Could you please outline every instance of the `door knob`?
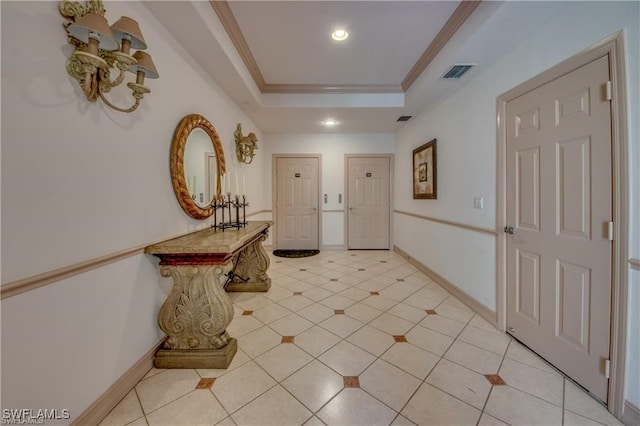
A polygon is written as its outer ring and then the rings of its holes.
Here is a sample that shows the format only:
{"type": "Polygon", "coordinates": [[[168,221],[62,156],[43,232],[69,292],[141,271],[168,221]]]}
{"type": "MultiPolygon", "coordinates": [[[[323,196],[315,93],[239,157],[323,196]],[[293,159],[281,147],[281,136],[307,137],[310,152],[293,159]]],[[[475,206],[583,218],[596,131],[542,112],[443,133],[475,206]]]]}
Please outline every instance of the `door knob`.
{"type": "Polygon", "coordinates": [[[513,235],[515,232],[513,227],[509,226],[505,226],[504,231],[505,233],[513,235]]]}

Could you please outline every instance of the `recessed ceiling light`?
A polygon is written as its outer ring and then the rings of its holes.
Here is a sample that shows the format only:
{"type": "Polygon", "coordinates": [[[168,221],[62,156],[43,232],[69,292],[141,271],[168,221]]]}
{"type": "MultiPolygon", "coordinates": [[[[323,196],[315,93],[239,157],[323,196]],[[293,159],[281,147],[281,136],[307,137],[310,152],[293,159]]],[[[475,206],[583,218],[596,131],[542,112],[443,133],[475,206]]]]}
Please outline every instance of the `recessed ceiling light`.
{"type": "Polygon", "coordinates": [[[322,123],[324,126],[331,127],[335,126],[339,123],[334,119],[328,118],[329,119],[325,119],[322,123]]]}
{"type": "Polygon", "coordinates": [[[343,41],[347,39],[349,35],[347,31],[343,29],[338,29],[334,31],[333,31],[331,35],[332,39],[336,41],[343,41]]]}

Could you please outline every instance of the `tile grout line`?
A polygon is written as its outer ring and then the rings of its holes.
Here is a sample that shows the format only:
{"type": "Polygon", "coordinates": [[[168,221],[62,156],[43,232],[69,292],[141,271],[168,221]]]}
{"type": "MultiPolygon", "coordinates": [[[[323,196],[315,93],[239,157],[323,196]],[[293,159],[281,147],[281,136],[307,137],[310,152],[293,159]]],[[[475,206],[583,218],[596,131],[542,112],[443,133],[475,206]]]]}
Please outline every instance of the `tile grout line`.
{"type": "MultiPolygon", "coordinates": [[[[393,347],[395,344],[390,345],[382,354],[378,355],[373,354],[366,349],[359,346],[347,340],[348,338],[364,328],[366,326],[371,323],[371,322],[385,313],[389,313],[388,314],[408,322],[408,320],[405,319],[388,312],[390,310],[399,305],[404,300],[409,297],[420,289],[415,289],[417,290],[406,296],[406,297],[399,301],[396,299],[391,299],[397,302],[391,306],[385,311],[381,311],[381,313],[377,315],[366,323],[363,323],[356,319],[349,316],[351,318],[363,324],[358,328],[346,336],[345,337],[337,336],[342,339],[334,345],[323,352],[323,354],[325,353],[343,341],[352,345],[370,354],[376,358],[362,370],[358,375],[358,377],[370,368],[376,361],[381,360],[384,362],[388,362],[381,358],[383,354],[393,347]]],[[[363,388],[359,388],[364,392],[385,406],[392,410],[395,414],[394,419],[401,415],[400,411],[396,411],[393,407],[391,407],[383,401],[380,400],[375,396],[363,388]]],[[[317,414],[328,404],[335,398],[343,392],[345,388],[337,393],[324,404],[315,412],[314,412],[313,416],[317,417],[317,414]]],[[[318,359],[322,354],[321,354],[314,359],[331,370],[335,372],[339,375],[342,376],[341,374],[330,366],[324,363],[322,360],[318,359]]],[[[357,300],[353,301],[354,303],[344,308],[345,310],[358,304],[363,302],[361,301],[366,299],[366,298],[359,301],[357,300]]],[[[409,375],[412,377],[416,377],[393,364],[389,364],[402,371],[409,375]]],[[[368,326],[385,334],[390,334],[385,331],[372,326],[368,326]]],[[[331,330],[328,330],[321,326],[320,323],[315,323],[314,326],[318,326],[327,331],[333,334],[331,330]]],[[[418,386],[412,395],[407,401],[408,402],[418,390],[420,386],[418,386]]],[[[333,294],[335,295],[339,294],[350,289],[348,288],[333,294]]],[[[414,323],[413,327],[410,328],[407,332],[414,328],[419,323],[414,323]]],[[[315,303],[319,303],[330,308],[332,308],[328,306],[323,304],[319,300],[315,303]]],[[[357,285],[351,285],[350,288],[357,288],[357,285]]],[[[292,376],[296,372],[292,372],[287,378],[292,376]]],[[[418,378],[417,379],[424,383],[424,381],[418,378]]],[[[369,279],[364,279],[366,280],[360,282],[367,281],[369,279]]],[[[354,300],[346,296],[342,296],[348,298],[354,300]]],[[[435,368],[435,364],[434,366],[431,371],[435,368]]],[[[282,386],[287,391],[286,387],[282,386]]],[[[302,402],[296,398],[299,402],[303,403],[302,402]]],[[[322,321],[321,322],[326,321],[326,319],[322,321]]],[[[406,404],[403,405],[403,409],[406,404]]],[[[330,295],[326,298],[331,297],[330,295]]],[[[303,404],[303,406],[307,406],[303,404]]],[[[309,363],[305,364],[308,365],[309,363]]]]}
{"type": "MultiPolygon", "coordinates": [[[[326,364],[318,358],[342,342],[345,342],[354,346],[370,354],[376,358],[362,370],[358,375],[358,377],[363,373],[369,369],[376,361],[381,359],[381,356],[389,350],[394,344],[390,345],[381,355],[377,356],[373,354],[366,349],[359,346],[347,340],[351,336],[353,335],[366,326],[372,321],[388,311],[390,309],[396,306],[399,302],[395,304],[386,311],[382,311],[368,322],[364,323],[350,316],[348,317],[361,323],[362,325],[348,335],[344,337],[338,335],[337,337],[341,339],[316,357],[309,353],[313,358],[309,363],[292,373],[283,379],[283,381],[292,376],[303,368],[308,365],[315,360],[327,368],[335,372],[338,376],[345,377],[330,366],[326,364]]],[[[312,412],[311,418],[315,417],[321,421],[317,414],[332,401],[345,391],[346,388],[343,388],[321,406],[314,412],[312,412]]],[[[388,407],[395,413],[394,419],[401,415],[394,408],[390,407],[385,403],[381,401],[376,397],[363,388],[359,388],[364,392],[384,405],[388,407]]],[[[331,316],[317,323],[314,323],[314,326],[317,326],[330,333],[336,335],[332,331],[325,328],[320,325],[320,323],[325,321],[331,317],[331,316]]],[[[280,382],[278,383],[299,402],[306,408],[310,409],[296,397],[280,382]]],[[[345,310],[362,302],[363,299],[359,301],[357,300],[352,304],[344,308],[345,310]]],[[[315,301],[315,303],[319,303],[328,308],[332,307],[323,304],[319,301],[315,301]]],[[[381,332],[388,334],[384,331],[371,326],[369,326],[381,332]]],[[[333,293],[336,295],[348,290],[349,289],[345,289],[337,293],[333,293]]],[[[357,288],[356,285],[351,285],[350,288],[357,288]]],[[[299,348],[307,353],[303,348],[299,348]]],[[[316,288],[319,287],[315,284],[316,288]]],[[[333,296],[327,296],[328,298],[333,296]]],[[[412,377],[416,376],[411,375],[412,377]]],[[[352,300],[354,299],[348,298],[352,300]]]]}
{"type": "MultiPolygon", "coordinates": [[[[425,384],[432,386],[426,382],[431,373],[432,373],[443,358],[445,353],[448,351],[455,341],[456,341],[457,337],[453,338],[452,342],[442,354],[443,355],[433,354],[440,357],[438,361],[434,365],[427,374],[424,379],[420,379],[420,384],[416,388],[414,392],[408,397],[406,401],[401,408],[397,411],[393,408],[388,406],[385,402],[381,401],[376,397],[372,395],[367,391],[363,389],[365,392],[386,406],[393,410],[396,414],[394,421],[399,416],[401,416],[403,411],[411,400],[416,394],[421,387],[425,384]]],[[[367,370],[378,360],[382,360],[383,362],[387,362],[386,360],[382,359],[382,355],[392,348],[396,343],[388,348],[370,364],[360,374],[364,373],[367,370]]],[[[420,323],[416,322],[411,328],[404,333],[405,335],[415,328],[420,323]]],[[[408,374],[413,377],[415,377],[414,375],[406,371],[401,368],[391,364],[391,365],[408,374]]],[[[453,397],[466,404],[466,402],[460,400],[456,397],[438,388],[435,388],[453,397]]],[[[387,311],[398,305],[396,304],[391,307],[383,313],[387,313],[387,311]]],[[[444,299],[441,303],[436,306],[440,306],[447,299],[444,299]]],[[[471,319],[465,323],[465,328],[468,323],[471,319]]],[[[430,350],[426,352],[432,353],[430,350]]],[[[461,330],[458,335],[463,331],[461,330]]],[[[425,350],[419,347],[417,348],[425,350]]],[[[402,302],[401,300],[398,304],[402,302]]],[[[451,337],[450,335],[446,337],[451,337]]],[[[442,332],[441,334],[445,335],[442,332]]],[[[432,330],[436,332],[438,331],[432,330]]],[[[420,322],[422,321],[421,318],[420,322]]],[[[385,333],[387,332],[382,331],[385,333]]],[[[403,299],[404,300],[407,298],[403,299]]],[[[389,314],[392,315],[394,314],[389,314]]],[[[411,342],[406,342],[409,343],[411,342]]]]}
{"type": "MultiPolygon", "coordinates": [[[[312,274],[305,279],[293,277],[287,273],[277,272],[284,277],[289,277],[299,282],[300,287],[309,286],[306,290],[302,290],[302,292],[318,289],[322,289],[332,294],[317,300],[307,298],[312,302],[308,305],[294,311],[279,303],[296,296],[289,296],[277,301],[265,296],[268,302],[256,310],[272,306],[278,306],[289,312],[284,316],[268,323],[256,317],[255,318],[261,326],[245,334],[249,334],[263,327],[265,327],[280,337],[282,335],[270,325],[274,322],[293,314],[297,316],[293,320],[299,317],[312,324],[295,335],[303,334],[312,328],[317,327],[340,340],[326,348],[316,356],[300,346],[293,344],[304,353],[311,357],[309,361],[300,366],[296,370],[289,373],[281,380],[277,380],[260,364],[255,360],[278,347],[280,343],[262,352],[254,357],[246,353],[248,361],[235,367],[234,370],[243,366],[251,361],[256,365],[269,377],[276,382],[274,385],[270,386],[264,391],[245,403],[233,412],[234,414],[279,385],[300,404],[313,414],[302,423],[315,419],[323,423],[325,423],[316,415],[321,411],[336,398],[345,391],[344,387],[340,390],[315,411],[309,408],[293,394],[288,388],[284,386],[283,382],[311,364],[314,361],[334,372],[339,376],[344,377],[333,368],[323,362],[319,358],[343,342],[345,342],[373,356],[373,361],[367,364],[364,368],[357,376],[359,377],[372,368],[374,364],[380,360],[391,365],[395,368],[413,378],[417,379],[419,384],[415,390],[406,400],[400,409],[397,411],[386,403],[382,401],[363,388],[360,388],[363,392],[373,398],[384,406],[389,408],[395,415],[391,423],[400,418],[404,418],[401,413],[415,396],[419,389],[426,384],[433,387],[427,381],[431,375],[442,362],[446,354],[457,341],[470,345],[478,349],[494,355],[499,355],[494,352],[460,339],[461,334],[469,327],[476,331],[488,333],[491,332],[471,323],[478,314],[474,314],[465,322],[441,314],[442,318],[464,325],[455,337],[421,324],[429,315],[425,316],[418,320],[408,319],[395,314],[389,311],[401,305],[415,307],[404,302],[420,291],[430,287],[434,282],[426,280],[426,284],[422,284],[406,296],[399,300],[394,297],[384,296],[395,302],[384,310],[367,304],[362,302],[372,296],[368,296],[359,300],[355,300],[348,296],[342,294],[354,289],[366,291],[366,289],[358,286],[374,281],[372,276],[353,284],[340,281],[339,282],[346,287],[337,292],[325,289],[322,285],[330,282],[319,284],[310,283],[307,279],[318,280],[313,276],[322,277],[324,273],[330,273],[321,271],[317,272],[306,271],[312,274]],[[403,334],[405,335],[415,329],[418,325],[432,332],[434,332],[452,339],[445,350],[439,355],[416,345],[410,342],[406,342],[419,350],[438,357],[437,361],[431,368],[423,379],[414,375],[403,368],[399,367],[384,359],[382,357],[393,348],[400,343],[393,343],[377,355],[362,347],[348,340],[357,333],[368,327],[385,334],[393,336],[385,330],[369,325],[374,321],[384,314],[387,314],[399,319],[410,322],[412,326],[403,334]],[[345,315],[350,319],[361,324],[356,329],[343,336],[337,335],[331,330],[319,325],[336,315],[332,315],[317,322],[304,316],[299,313],[308,307],[318,306],[333,309],[329,306],[322,303],[322,301],[338,295],[348,299],[352,302],[344,311],[361,304],[367,307],[381,312],[365,322],[350,315],[345,315]]],[[[342,262],[336,264],[341,266],[329,270],[344,273],[343,277],[357,276],[357,272],[351,272],[354,268],[359,269],[359,267],[367,269],[375,267],[377,256],[358,256],[358,259],[352,262],[342,262]]],[[[542,369],[511,358],[506,355],[514,343],[514,339],[509,338],[507,346],[503,353],[497,371],[499,373],[504,364],[506,359],[508,359],[519,365],[528,367],[551,374],[554,374],[542,369]]],[[[300,264],[302,268],[309,269],[322,268],[327,259],[338,259],[338,255],[332,255],[318,262],[306,262],[300,264]]],[[[562,375],[563,381],[562,391],[563,393],[561,407],[562,412],[561,425],[565,423],[566,401],[566,378],[562,375]]],[[[491,385],[481,410],[480,415],[476,424],[480,424],[479,423],[485,413],[495,385],[491,385]]],[[[436,305],[436,309],[444,305],[450,306],[458,308],[458,304],[450,303],[446,303],[457,299],[447,292],[448,296],[436,305]]],[[[476,407],[441,389],[434,386],[434,388],[458,401],[476,409],[476,407]]],[[[274,287],[288,291],[293,291],[297,284],[296,282],[289,282],[288,284],[274,287]]],[[[137,389],[134,387],[139,406],[140,406],[145,420],[148,424],[147,414],[142,405],[137,389]]],[[[518,388],[514,388],[529,396],[537,399],[545,403],[558,406],[546,400],[531,394],[518,388]]],[[[192,390],[167,403],[153,411],[153,412],[186,396],[191,394],[195,390],[192,390]]],[[[222,422],[228,419],[232,421],[231,415],[214,394],[213,395],[220,404],[227,416],[222,422]]],[[[401,272],[404,278],[412,276],[418,273],[418,269],[410,271],[401,272]]],[[[295,262],[290,263],[286,262],[286,267],[291,269],[291,275],[301,271],[297,271],[290,265],[295,265],[295,262]]],[[[481,374],[453,361],[447,361],[476,373],[481,374]]],[[[392,268],[388,271],[399,270],[405,267],[401,265],[392,268]]],[[[141,382],[162,373],[161,372],[140,381],[141,382]]],[[[199,377],[203,376],[194,368],[194,371],[199,377]]],[[[382,288],[388,288],[396,283],[391,283],[382,288]]],[[[221,377],[231,372],[225,372],[218,377],[221,377]]],[[[498,336],[504,336],[504,333],[496,334],[498,336]]],[[[411,282],[412,286],[419,284],[411,282]]],[[[454,310],[453,314],[458,314],[454,310]]],[[[212,393],[214,389],[209,389],[212,393]]],[[[388,262],[391,259],[386,258],[388,262]]],[[[347,281],[354,282],[349,279],[347,281]]]]}
{"type": "MultiPolygon", "coordinates": [[[[143,414],[143,417],[148,426],[149,422],[148,421],[146,412],[143,406],[139,395],[137,389],[137,384],[135,385],[133,389],[134,392],[139,405],[143,414]]],[[[138,419],[134,420],[135,421],[138,419]]]]}
{"type": "MultiPolygon", "coordinates": [[[[482,409],[481,414],[476,425],[477,425],[484,414],[486,409],[486,407],[490,398],[494,388],[495,386],[497,386],[492,384],[482,409]]],[[[506,358],[506,355],[513,341],[514,340],[510,339],[508,344],[502,357],[500,364],[497,369],[495,373],[499,375],[499,373],[506,358]]],[[[501,419],[498,420],[503,421],[503,422],[508,423],[507,422],[501,419]]],[[[489,415],[491,414],[486,413],[489,415]]]]}
{"type": "Polygon", "coordinates": [[[561,421],[561,425],[564,425],[565,423],[565,409],[566,389],[566,378],[563,377],[562,402],[562,408],[561,421]]]}
{"type": "MultiPolygon", "coordinates": [[[[390,298],[396,302],[396,303],[390,306],[387,310],[382,312],[368,322],[364,323],[356,319],[356,321],[361,322],[363,325],[355,330],[345,337],[339,336],[342,340],[338,342],[334,345],[323,352],[325,353],[345,340],[347,343],[354,344],[346,340],[350,337],[369,324],[374,320],[379,317],[385,313],[401,319],[407,321],[406,319],[389,312],[392,309],[397,306],[412,295],[421,290],[421,288],[418,288],[410,294],[400,300],[390,298]]],[[[451,343],[445,352],[440,356],[440,360],[434,366],[423,380],[419,379],[417,380],[421,380],[421,385],[419,385],[411,396],[407,400],[403,406],[400,411],[396,411],[394,408],[390,407],[385,403],[381,401],[376,397],[364,389],[360,388],[360,389],[384,405],[390,408],[396,415],[393,417],[396,418],[401,415],[402,410],[415,394],[418,390],[422,384],[426,383],[426,380],[431,373],[435,368],[442,358],[442,357],[451,346],[456,340],[460,333],[462,333],[462,329],[455,338],[454,336],[451,343]]],[[[358,346],[359,345],[353,345],[360,349],[372,355],[376,356],[375,360],[370,363],[358,376],[359,376],[369,369],[376,361],[382,359],[381,356],[394,346],[393,344],[382,353],[381,355],[377,356],[371,353],[365,349],[358,346]]],[[[323,407],[330,403],[330,402],[344,391],[344,387],[343,389],[326,402],[323,406],[318,409],[314,414],[317,418],[317,414],[321,411],[323,407]]],[[[368,279],[366,279],[355,285],[350,285],[349,288],[344,289],[339,292],[332,294],[334,295],[338,295],[352,288],[359,288],[356,286],[363,282],[368,281],[368,279]]],[[[324,365],[328,368],[340,375],[340,373],[336,371],[331,367],[325,364],[325,363],[318,359],[323,354],[319,354],[315,359],[319,362],[324,365]]],[[[327,331],[333,334],[332,331],[325,328],[320,325],[320,323],[326,321],[328,318],[318,323],[314,323],[314,326],[318,326],[327,331]]],[[[345,310],[359,303],[363,303],[366,298],[359,301],[357,300],[349,306],[344,308],[345,310]]],[[[418,323],[424,319],[423,317],[420,321],[414,323],[412,327],[403,334],[405,334],[414,329],[416,325],[420,324],[418,323]]],[[[321,301],[333,296],[327,296],[327,297],[318,301],[313,301],[329,308],[332,307],[322,304],[321,301]]],[[[447,300],[451,295],[449,295],[436,306],[439,306],[447,300]]],[[[389,334],[385,331],[372,326],[371,326],[369,326],[375,329],[386,334],[389,334]]],[[[465,328],[473,317],[473,316],[464,324],[465,328]]],[[[422,288],[425,288],[430,284],[422,285],[422,288]]],[[[436,330],[430,330],[441,334],[445,335],[436,330]]],[[[288,377],[292,376],[296,372],[292,372],[288,377]]],[[[416,377],[411,374],[406,372],[405,372],[412,377],[416,377]]],[[[402,369],[397,367],[401,371],[405,371],[402,369]]],[[[318,288],[318,285],[313,285],[317,288],[318,288]]],[[[354,300],[346,296],[342,296],[348,298],[354,300]]],[[[304,283],[307,283],[306,279],[304,283]]],[[[452,337],[451,335],[446,337],[452,337]]],[[[293,313],[296,313],[300,311],[298,311],[293,313]]],[[[347,285],[349,284],[343,283],[347,285]]],[[[454,319],[448,318],[452,320],[454,319]]],[[[287,391],[287,389],[283,386],[287,391]]]]}

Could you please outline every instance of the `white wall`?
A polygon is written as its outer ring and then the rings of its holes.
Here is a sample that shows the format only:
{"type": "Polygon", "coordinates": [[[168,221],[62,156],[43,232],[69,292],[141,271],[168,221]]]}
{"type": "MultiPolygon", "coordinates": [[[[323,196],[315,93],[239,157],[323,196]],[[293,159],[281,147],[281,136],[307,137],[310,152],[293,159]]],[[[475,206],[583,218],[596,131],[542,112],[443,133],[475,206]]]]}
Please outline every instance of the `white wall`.
{"type": "MultiPolygon", "coordinates": [[[[251,213],[271,209],[271,159],[273,153],[323,153],[323,190],[330,198],[325,210],[342,210],[336,195],[344,192],[344,153],[395,153],[395,209],[486,227],[495,228],[495,97],[621,28],[626,29],[629,90],[631,210],[630,256],[640,258],[640,151],[638,119],[640,65],[637,2],[569,3],[541,2],[542,7],[558,8],[552,19],[531,26],[541,30],[449,99],[414,117],[397,135],[308,134],[302,135],[263,134],[196,65],[139,2],[106,2],[107,16],[112,22],[122,14],[138,19],[161,77],[147,82],[152,91],[137,112],[125,115],[86,101],[75,81],[65,73],[64,62],[71,53],[57,12],[58,2],[1,2],[2,34],[2,227],[2,284],[209,225],[186,217],[175,199],[170,182],[168,156],[174,128],[184,115],[197,112],[210,119],[222,138],[230,174],[246,174],[251,213]],[[410,191],[411,150],[434,137],[438,137],[439,200],[413,201],[410,191]],[[260,150],[251,165],[238,165],[234,158],[233,133],[238,122],[258,135],[260,150]],[[473,210],[472,197],[485,196],[485,210],[473,210]],[[461,115],[471,118],[462,124],[452,118],[461,115]]],[[[171,283],[158,277],[156,258],[141,255],[2,301],[2,408],[68,408],[76,417],[160,339],[155,315],[171,283]]],[[[495,310],[495,241],[487,236],[395,214],[395,243],[490,308],[495,310]]],[[[632,271],[630,280],[627,400],[640,407],[640,377],[631,365],[639,361],[640,274],[632,271]]],[[[323,214],[323,245],[343,245],[343,213],[323,214]]],[[[271,218],[268,213],[251,219],[271,218]]]]}
{"type": "Polygon", "coordinates": [[[628,348],[627,353],[626,390],[625,394],[628,401],[640,408],[640,400],[638,396],[640,393],[640,305],[640,270],[632,270],[630,272],[630,281],[628,310],[628,339],[627,344],[628,348]]]}
{"type": "MultiPolygon", "coordinates": [[[[125,114],[86,101],[76,81],[66,74],[64,63],[74,48],[67,44],[57,1],[37,2],[1,2],[2,34],[2,282],[3,284],[210,225],[210,221],[195,221],[184,214],[174,196],[169,173],[169,153],[175,127],[185,114],[201,113],[216,127],[225,148],[228,172],[245,174],[248,181],[261,182],[264,172],[260,157],[250,166],[236,164],[233,135],[239,121],[246,132],[254,131],[262,141],[261,132],[194,63],[140,2],[106,2],[107,18],[112,22],[123,15],[134,17],[139,22],[161,79],[145,81],[151,90],[135,113],[125,114]]],[[[139,255],[44,287],[2,300],[2,408],[68,408],[74,417],[80,414],[162,337],[156,325],[156,314],[171,284],[159,277],[156,258],[139,255]]],[[[253,211],[264,209],[261,187],[252,186],[247,190],[253,211]]],[[[114,103],[129,104],[129,88],[123,87],[126,97],[118,97],[119,89],[114,89],[114,103]]]]}
{"type": "MultiPolygon", "coordinates": [[[[640,102],[638,80],[640,73],[639,36],[638,29],[640,13],[638,2],[540,2],[540,7],[555,9],[532,28],[539,28],[526,40],[493,64],[480,64],[479,75],[451,97],[414,117],[397,134],[395,205],[396,209],[492,229],[496,227],[496,99],[499,95],[617,31],[624,28],[628,66],[626,70],[628,80],[631,159],[631,207],[629,212],[632,228],[630,233],[631,255],[638,258],[640,234],[640,170],[638,131],[640,102]],[[411,151],[432,138],[438,138],[438,200],[412,200],[410,174],[401,171],[411,169],[411,151]],[[485,210],[474,210],[472,200],[477,196],[485,197],[485,210]]],[[[397,213],[395,220],[396,245],[455,284],[489,308],[495,309],[495,239],[425,221],[413,223],[397,213]],[[407,225],[411,226],[411,232],[401,230],[407,225]]],[[[627,368],[627,399],[640,407],[640,379],[634,368],[627,368]]],[[[640,358],[637,336],[629,341],[628,363],[637,363],[640,358]]],[[[630,307],[629,326],[636,332],[639,307],[637,303],[630,307]]],[[[637,273],[632,275],[630,286],[637,295],[639,282],[637,273]]],[[[513,13],[514,19],[536,19],[534,15],[513,13]]],[[[507,2],[502,7],[510,7],[517,13],[518,2],[507,2]]]]}
{"type": "Polygon", "coordinates": [[[265,165],[264,181],[269,183],[265,189],[265,203],[272,210],[272,154],[322,154],[322,181],[320,187],[321,194],[327,194],[329,202],[322,204],[322,235],[321,246],[340,246],[344,244],[344,199],[345,191],[344,182],[345,154],[378,153],[393,153],[395,149],[394,140],[394,135],[390,134],[265,134],[265,150],[269,163],[265,165]],[[338,198],[339,194],[343,196],[341,204],[338,198]]]}

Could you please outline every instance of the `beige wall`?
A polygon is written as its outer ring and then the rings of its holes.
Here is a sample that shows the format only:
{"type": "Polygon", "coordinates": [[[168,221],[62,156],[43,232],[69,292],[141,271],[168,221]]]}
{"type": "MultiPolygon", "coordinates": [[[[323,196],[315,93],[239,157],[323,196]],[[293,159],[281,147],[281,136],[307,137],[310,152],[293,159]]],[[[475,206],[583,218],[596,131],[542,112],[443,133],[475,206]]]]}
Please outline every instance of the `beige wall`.
{"type": "MultiPolygon", "coordinates": [[[[640,254],[640,113],[639,109],[640,41],[639,29],[640,3],[634,2],[540,2],[541,13],[524,13],[532,4],[528,2],[507,2],[497,11],[515,27],[522,18],[522,28],[528,28],[529,33],[521,34],[522,40],[512,51],[506,52],[493,64],[481,64],[480,74],[449,98],[427,109],[407,123],[396,135],[396,171],[411,169],[411,151],[432,138],[438,138],[438,200],[412,200],[410,174],[400,172],[396,174],[395,208],[399,210],[496,230],[496,98],[501,94],[619,30],[625,30],[627,69],[629,136],[629,205],[629,255],[637,259],[640,254]],[[473,197],[484,197],[485,210],[473,209],[473,197]]],[[[406,215],[395,215],[395,244],[488,307],[495,311],[496,288],[495,253],[495,237],[424,220],[404,219],[406,215]]],[[[630,333],[627,358],[627,400],[640,407],[640,379],[636,365],[640,355],[640,329],[637,325],[640,306],[631,302],[628,321],[630,333]]],[[[639,275],[635,273],[629,277],[630,301],[638,301],[639,275]]]]}
{"type": "MultiPolygon", "coordinates": [[[[144,6],[137,2],[106,2],[107,17],[112,22],[123,14],[138,20],[161,77],[157,80],[146,80],[151,90],[136,113],[124,114],[85,100],[76,81],[67,75],[64,65],[73,48],[67,42],[57,1],[27,2],[1,1],[2,34],[2,237],[2,284],[210,225],[190,218],[183,213],[174,196],[169,173],[169,151],[175,126],[184,115],[197,112],[209,119],[216,128],[224,144],[229,172],[245,174],[248,182],[262,182],[263,163],[260,157],[249,166],[236,164],[232,135],[238,122],[262,139],[262,134],[162,28],[144,6]]],[[[93,402],[161,338],[155,316],[171,284],[159,277],[156,258],[142,254],[2,301],[2,408],[66,408],[76,417],[93,402]]],[[[261,187],[248,185],[252,211],[264,209],[261,187]]],[[[113,100],[122,105],[129,103],[128,95],[119,97],[117,91],[113,100]]]]}
{"type": "MultiPolygon", "coordinates": [[[[495,99],[501,93],[619,29],[626,29],[630,111],[630,256],[640,259],[640,163],[638,78],[640,66],[637,2],[544,3],[556,9],[549,20],[526,28],[541,28],[492,66],[483,63],[484,73],[456,94],[413,118],[397,135],[263,135],[162,28],[144,6],[136,2],[106,2],[107,16],[112,20],[124,14],[138,19],[162,78],[147,82],[152,91],[135,114],[122,114],[85,101],[76,82],[65,73],[64,63],[73,48],[66,43],[56,2],[2,2],[2,114],[1,118],[2,168],[2,284],[209,225],[186,217],[176,202],[169,179],[168,154],[174,127],[185,114],[198,112],[212,121],[223,141],[230,173],[246,174],[252,211],[271,210],[271,153],[323,153],[323,189],[330,197],[329,209],[340,209],[335,197],[343,190],[344,152],[395,152],[395,209],[442,218],[484,228],[495,228],[495,99]],[[412,200],[410,189],[411,150],[434,137],[438,138],[439,200],[412,200]],[[263,142],[253,165],[237,165],[233,156],[233,132],[238,121],[263,142]],[[472,209],[474,196],[484,196],[485,210],[472,209]],[[459,114],[470,118],[464,124],[455,119],[459,114]]],[[[92,403],[161,338],[154,317],[171,283],[158,277],[156,259],[142,254],[2,301],[2,408],[68,408],[75,417],[92,403]]],[[[395,215],[395,243],[488,307],[495,310],[495,242],[492,236],[400,215],[395,215]]],[[[638,305],[630,302],[628,362],[640,359],[638,305]]],[[[344,240],[340,214],[325,215],[324,244],[339,244],[344,240]]],[[[640,407],[640,383],[635,368],[627,368],[627,398],[640,407]]],[[[638,301],[640,274],[630,274],[631,301],[638,301]]]]}
{"type": "MultiPolygon", "coordinates": [[[[275,154],[322,154],[322,181],[320,185],[321,194],[327,194],[328,203],[322,203],[322,246],[341,246],[345,245],[344,236],[344,197],[345,193],[344,182],[344,154],[380,153],[393,153],[395,149],[394,134],[350,134],[328,133],[326,134],[265,134],[265,153],[270,159],[275,154]],[[343,202],[339,204],[339,194],[343,195],[343,202]]],[[[271,182],[272,170],[272,165],[270,161],[265,168],[265,182],[271,182]]],[[[266,203],[271,206],[272,200],[272,188],[269,184],[265,189],[266,203]]]]}

